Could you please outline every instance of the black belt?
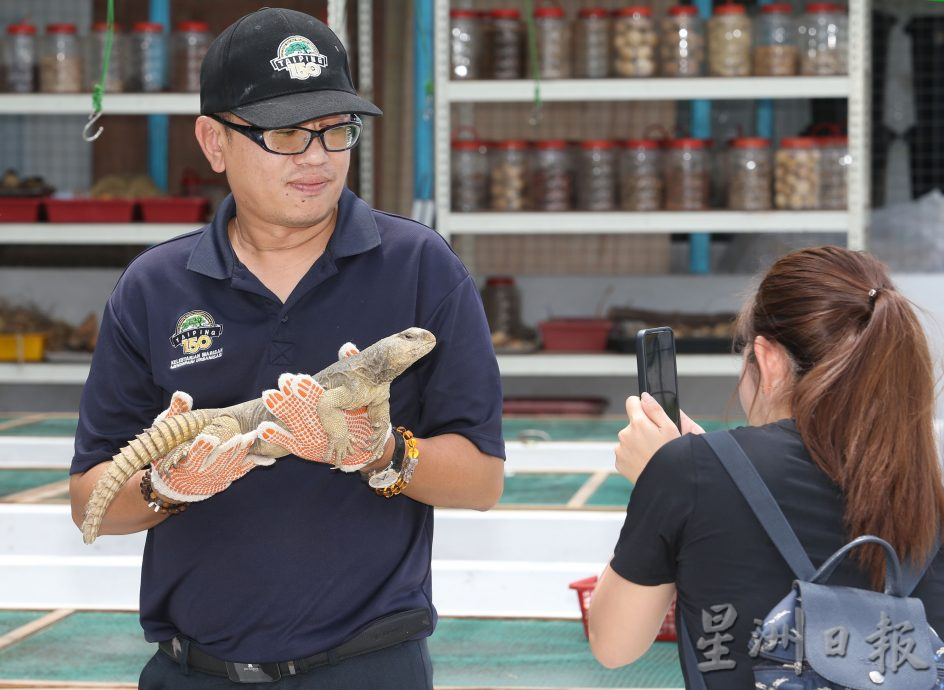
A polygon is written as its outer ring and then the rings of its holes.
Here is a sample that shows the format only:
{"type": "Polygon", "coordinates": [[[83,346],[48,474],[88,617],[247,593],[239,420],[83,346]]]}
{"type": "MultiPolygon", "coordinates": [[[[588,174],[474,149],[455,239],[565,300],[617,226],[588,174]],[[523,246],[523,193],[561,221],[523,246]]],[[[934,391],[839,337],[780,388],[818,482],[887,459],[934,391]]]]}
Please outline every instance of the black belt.
{"type": "Polygon", "coordinates": [[[159,649],[168,656],[194,670],[215,676],[226,677],[235,682],[250,683],[263,683],[278,680],[284,675],[297,675],[323,665],[334,664],[349,658],[383,649],[408,640],[432,628],[431,612],[426,609],[413,609],[385,616],[370,623],[350,640],[330,650],[296,660],[267,663],[246,663],[223,661],[191,645],[189,639],[177,637],[159,643],[159,649]]]}

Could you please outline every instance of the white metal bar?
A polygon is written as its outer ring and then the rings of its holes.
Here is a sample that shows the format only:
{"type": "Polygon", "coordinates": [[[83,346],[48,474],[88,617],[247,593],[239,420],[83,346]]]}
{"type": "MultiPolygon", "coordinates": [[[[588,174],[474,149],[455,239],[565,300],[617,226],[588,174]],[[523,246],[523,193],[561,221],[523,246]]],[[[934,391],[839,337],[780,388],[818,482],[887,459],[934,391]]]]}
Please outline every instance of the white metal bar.
{"type": "MultiPolygon", "coordinates": [[[[372,0],[357,0],[357,42],[358,80],[357,89],[360,95],[368,100],[373,101],[373,26],[372,0]]],[[[359,196],[369,205],[373,205],[375,193],[374,121],[371,117],[365,118],[360,140],[358,145],[359,165],[359,196]]]]}
{"type": "Polygon", "coordinates": [[[93,245],[150,244],[164,241],[179,235],[198,229],[199,224],[127,223],[0,223],[0,244],[60,244],[93,245]]]}
{"type": "Polygon", "coordinates": [[[435,175],[434,186],[435,208],[435,228],[448,242],[451,232],[449,211],[450,205],[450,115],[449,52],[448,48],[449,30],[449,2],[434,2],[434,104],[435,110],[434,133],[434,161],[435,175]]]}
{"type": "MultiPolygon", "coordinates": [[[[135,114],[199,114],[199,94],[189,93],[133,94],[129,93],[119,94],[109,93],[104,102],[104,115],[135,114]]],[[[89,114],[89,94],[4,94],[0,101],[0,114],[57,114],[89,114]]]]}
{"type": "Polygon", "coordinates": [[[346,10],[347,0],[328,0],[327,9],[327,22],[329,26],[338,36],[346,52],[350,53],[349,46],[350,44],[347,29],[346,10]]]}
{"type": "MultiPolygon", "coordinates": [[[[710,77],[686,78],[545,80],[541,82],[541,97],[544,102],[565,101],[672,100],[709,99],[715,100],[768,98],[775,99],[847,97],[850,91],[850,80],[844,76],[831,77],[758,77],[728,78],[710,77]]],[[[436,76],[445,93],[447,102],[529,102],[533,97],[533,82],[528,80],[452,81],[448,80],[448,65],[444,65],[444,73],[436,76]]],[[[446,46],[444,39],[439,47],[446,46]]]]}
{"type": "Polygon", "coordinates": [[[849,140],[849,152],[852,159],[847,178],[847,199],[849,212],[847,246],[851,249],[867,249],[867,230],[869,222],[870,187],[871,93],[871,23],[870,0],[851,0],[849,4],[849,31],[848,52],[850,92],[848,100],[848,118],[847,129],[849,140]]]}
{"type": "Polygon", "coordinates": [[[691,212],[609,212],[589,213],[573,212],[551,213],[453,213],[441,208],[440,213],[441,221],[446,223],[451,234],[468,233],[481,234],[532,233],[638,233],[716,231],[741,233],[833,231],[845,232],[849,216],[845,211],[755,212],[721,211],[691,212]]]}

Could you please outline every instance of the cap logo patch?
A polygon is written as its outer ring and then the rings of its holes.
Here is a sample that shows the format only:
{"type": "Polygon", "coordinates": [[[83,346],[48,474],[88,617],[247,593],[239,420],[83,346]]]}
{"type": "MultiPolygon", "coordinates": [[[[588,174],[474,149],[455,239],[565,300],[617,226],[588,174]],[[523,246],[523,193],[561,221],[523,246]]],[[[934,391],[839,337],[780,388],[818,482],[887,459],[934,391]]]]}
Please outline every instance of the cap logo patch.
{"type": "Polygon", "coordinates": [[[305,80],[312,77],[320,76],[322,69],[327,67],[327,57],[320,53],[312,41],[302,36],[295,35],[285,39],[280,43],[277,57],[269,61],[275,71],[287,70],[292,79],[305,80]]]}

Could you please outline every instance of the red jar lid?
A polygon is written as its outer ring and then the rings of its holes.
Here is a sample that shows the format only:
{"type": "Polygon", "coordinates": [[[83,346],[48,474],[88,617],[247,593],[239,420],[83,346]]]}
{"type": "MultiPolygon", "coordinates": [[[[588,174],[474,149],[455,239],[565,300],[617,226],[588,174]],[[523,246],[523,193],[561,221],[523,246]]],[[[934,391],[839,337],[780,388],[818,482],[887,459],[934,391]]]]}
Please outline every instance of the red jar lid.
{"type": "Polygon", "coordinates": [[[495,142],[496,147],[503,150],[523,150],[527,148],[528,144],[527,140],[503,140],[495,142]]]}
{"type": "Polygon", "coordinates": [[[645,6],[631,6],[617,9],[614,13],[617,16],[633,16],[637,15],[646,17],[650,17],[652,14],[652,8],[645,6]]]}
{"type": "Polygon", "coordinates": [[[472,10],[460,9],[451,9],[448,15],[452,18],[475,18],[479,16],[477,12],[472,10]]]}
{"type": "Polygon", "coordinates": [[[533,14],[535,17],[546,18],[563,18],[565,15],[563,8],[557,7],[541,7],[539,8],[535,8],[533,14]]]}
{"type": "Polygon", "coordinates": [[[756,137],[740,137],[732,140],[731,145],[733,148],[744,149],[765,149],[770,147],[770,140],[766,138],[756,137]]]}
{"type": "Polygon", "coordinates": [[[536,142],[535,145],[538,149],[546,150],[555,149],[566,149],[568,145],[568,142],[564,140],[548,139],[550,140],[541,140],[536,142]]]}
{"type": "Polygon", "coordinates": [[[747,13],[744,5],[736,4],[730,3],[732,4],[725,4],[719,5],[714,8],[714,14],[717,15],[738,14],[738,15],[747,13]]]}
{"type": "Polygon", "coordinates": [[[606,17],[611,13],[605,8],[599,7],[583,8],[578,12],[578,16],[582,18],[593,18],[606,17]]]}
{"type": "Polygon", "coordinates": [[[817,139],[812,137],[790,137],[782,139],[780,144],[781,148],[796,149],[804,149],[816,147],[819,143],[817,139]]]}
{"type": "Polygon", "coordinates": [[[454,150],[466,150],[464,151],[478,150],[485,147],[485,142],[480,140],[459,139],[461,140],[453,140],[450,147],[454,150]]]}
{"type": "Polygon", "coordinates": [[[515,282],[513,277],[509,276],[493,276],[486,279],[486,285],[491,286],[512,286],[515,282]]]}
{"type": "Polygon", "coordinates": [[[669,141],[667,145],[672,149],[704,149],[708,146],[708,141],[704,139],[692,138],[677,138],[669,141]]]}
{"type": "Polygon", "coordinates": [[[623,142],[622,146],[625,148],[634,149],[657,150],[660,146],[660,142],[653,139],[634,139],[623,142]]]}
{"type": "Polygon", "coordinates": [[[46,32],[56,34],[76,34],[76,28],[75,24],[67,23],[55,23],[53,24],[48,24],[46,28],[46,32]]]}
{"type": "Polygon", "coordinates": [[[200,32],[209,32],[209,24],[205,22],[195,21],[184,21],[176,24],[176,30],[182,32],[191,32],[195,33],[200,32]]]}
{"type": "Polygon", "coordinates": [[[668,14],[672,16],[697,16],[699,12],[697,7],[689,5],[680,5],[669,8],[668,14]]]}
{"type": "Polygon", "coordinates": [[[764,14],[792,14],[793,10],[792,4],[784,2],[785,3],[774,3],[762,6],[760,11],[764,14]]]}
{"type": "MultiPolygon", "coordinates": [[[[108,26],[108,22],[96,22],[91,25],[91,31],[96,32],[103,32],[107,31],[108,26]]],[[[119,32],[123,29],[119,23],[114,23],[114,31],[119,32]]]]}
{"type": "Polygon", "coordinates": [[[138,22],[133,25],[132,29],[134,32],[151,33],[163,33],[163,24],[156,22],[138,22]]]}
{"type": "Polygon", "coordinates": [[[6,33],[14,35],[36,35],[36,28],[34,25],[26,24],[11,24],[7,26],[6,33]]]}
{"type": "Polygon", "coordinates": [[[835,3],[829,3],[825,2],[823,3],[813,3],[807,4],[805,9],[807,13],[831,13],[840,12],[844,10],[843,6],[835,3]]]}
{"type": "Polygon", "coordinates": [[[598,149],[611,149],[615,146],[615,142],[610,140],[582,140],[580,144],[581,149],[587,150],[598,149]]]}
{"type": "Polygon", "coordinates": [[[488,15],[495,18],[520,19],[520,10],[513,8],[498,8],[492,10],[488,15]]]}

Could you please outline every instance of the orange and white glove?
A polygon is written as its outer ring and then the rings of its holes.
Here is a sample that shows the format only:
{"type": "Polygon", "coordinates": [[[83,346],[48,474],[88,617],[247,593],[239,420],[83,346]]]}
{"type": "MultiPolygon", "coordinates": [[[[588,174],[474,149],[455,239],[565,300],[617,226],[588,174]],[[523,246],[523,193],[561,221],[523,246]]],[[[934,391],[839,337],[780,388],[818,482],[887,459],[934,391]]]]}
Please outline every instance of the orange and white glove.
{"type": "MultiPolygon", "coordinates": [[[[152,488],[163,497],[179,502],[195,502],[203,500],[227,488],[231,483],[259,465],[270,465],[275,462],[275,458],[250,454],[249,451],[258,436],[254,430],[243,434],[237,433],[225,441],[212,434],[202,433],[195,438],[184,456],[175,462],[176,453],[172,453],[152,463],[151,480],[152,488]]],[[[167,409],[156,418],[155,422],[192,409],[192,398],[184,392],[175,392],[167,409]]]]}
{"type": "MultiPolygon", "coordinates": [[[[368,414],[368,407],[362,407],[351,410],[343,410],[331,405],[319,404],[327,391],[309,375],[284,373],[279,377],[278,390],[265,390],[262,399],[266,407],[285,427],[269,422],[262,422],[257,429],[262,440],[275,444],[302,458],[317,462],[328,463],[345,472],[352,472],[362,468],[381,457],[392,430],[388,421],[386,430],[378,430],[375,443],[374,428],[368,414]]],[[[339,353],[342,358],[357,353],[357,349],[348,342],[339,353]]]]}

